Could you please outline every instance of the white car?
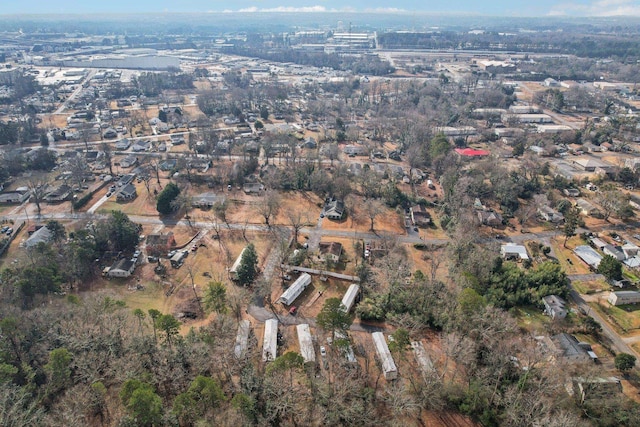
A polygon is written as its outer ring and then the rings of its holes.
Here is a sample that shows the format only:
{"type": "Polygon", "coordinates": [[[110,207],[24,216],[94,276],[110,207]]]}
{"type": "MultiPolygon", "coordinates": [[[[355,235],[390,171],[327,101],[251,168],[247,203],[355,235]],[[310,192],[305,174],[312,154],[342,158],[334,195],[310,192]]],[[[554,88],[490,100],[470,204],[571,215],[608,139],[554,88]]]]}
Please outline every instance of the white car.
{"type": "Polygon", "coordinates": [[[320,346],[320,353],[322,357],[326,357],[326,348],[324,346],[320,346]]]}

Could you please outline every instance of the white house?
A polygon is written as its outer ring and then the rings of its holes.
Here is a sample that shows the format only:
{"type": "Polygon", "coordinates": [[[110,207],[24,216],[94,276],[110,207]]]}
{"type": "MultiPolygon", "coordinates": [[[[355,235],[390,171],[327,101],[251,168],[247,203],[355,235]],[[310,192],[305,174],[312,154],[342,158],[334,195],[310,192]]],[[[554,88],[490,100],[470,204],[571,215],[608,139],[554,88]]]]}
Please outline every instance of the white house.
{"type": "Polygon", "coordinates": [[[610,304],[616,306],[630,304],[635,304],[640,303],[640,292],[634,291],[620,291],[616,292],[611,292],[607,300],[610,304]]]}
{"type": "Polygon", "coordinates": [[[107,274],[110,277],[116,277],[123,278],[130,277],[135,269],[135,262],[130,259],[122,258],[114,263],[112,267],[109,270],[107,274]]]}
{"type": "Polygon", "coordinates": [[[566,307],[566,302],[561,298],[555,295],[549,295],[542,298],[545,309],[545,313],[553,319],[562,319],[566,317],[567,313],[566,307]]]}
{"type": "Polygon", "coordinates": [[[525,246],[512,243],[506,243],[501,246],[501,258],[509,260],[528,260],[529,258],[525,246]]]}
{"type": "Polygon", "coordinates": [[[392,380],[396,379],[398,374],[396,365],[391,354],[384,336],[383,332],[373,332],[372,335],[378,358],[379,358],[384,376],[386,380],[392,380]]]}

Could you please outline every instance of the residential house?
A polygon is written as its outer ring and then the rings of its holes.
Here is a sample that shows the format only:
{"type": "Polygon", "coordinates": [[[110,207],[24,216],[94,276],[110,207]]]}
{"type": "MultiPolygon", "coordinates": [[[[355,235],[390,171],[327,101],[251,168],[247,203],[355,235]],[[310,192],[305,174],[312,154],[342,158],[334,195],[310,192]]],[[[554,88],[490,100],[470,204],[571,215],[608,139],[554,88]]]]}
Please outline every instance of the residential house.
{"type": "Polygon", "coordinates": [[[311,137],[309,137],[303,142],[302,147],[308,149],[313,149],[317,148],[317,143],[315,139],[311,137]]]}
{"type": "Polygon", "coordinates": [[[117,137],[118,136],[118,132],[115,129],[111,128],[107,128],[103,133],[103,137],[108,139],[112,139],[117,137]]]}
{"type": "Polygon", "coordinates": [[[608,244],[608,243],[601,239],[596,237],[594,237],[590,239],[590,242],[593,247],[599,250],[603,251],[604,249],[608,244]]]}
{"type": "Polygon", "coordinates": [[[225,197],[212,192],[208,192],[206,193],[202,193],[198,195],[192,197],[192,206],[198,208],[205,209],[213,207],[217,203],[224,203],[225,197]]]}
{"type": "Polygon", "coordinates": [[[548,221],[554,223],[560,223],[564,221],[564,217],[563,214],[557,211],[549,206],[542,206],[538,208],[538,213],[543,220],[548,221]]]}
{"type": "Polygon", "coordinates": [[[118,193],[116,197],[117,201],[128,201],[133,200],[137,197],[137,193],[136,188],[133,184],[130,183],[121,188],[118,193]]]}
{"type": "Polygon", "coordinates": [[[465,158],[478,158],[485,157],[490,155],[490,152],[485,150],[481,150],[470,148],[457,148],[454,150],[460,157],[465,158]]]}
{"type": "Polygon", "coordinates": [[[616,260],[621,261],[625,260],[626,258],[623,252],[616,247],[610,244],[608,244],[603,248],[603,252],[607,255],[609,255],[615,258],[616,260]]]}
{"type": "Polygon", "coordinates": [[[29,200],[31,193],[27,187],[21,187],[13,191],[7,191],[0,194],[0,204],[19,204],[23,203],[28,200],[29,200]]]}
{"type": "Polygon", "coordinates": [[[574,165],[587,172],[594,172],[598,170],[607,171],[613,168],[613,165],[595,158],[588,157],[584,157],[574,160],[573,163],[574,165]]]}
{"type": "Polygon", "coordinates": [[[24,245],[26,248],[30,248],[36,246],[40,243],[47,243],[51,240],[53,236],[50,230],[45,226],[40,226],[37,230],[33,232],[29,238],[25,241],[24,245]]]}
{"type": "Polygon", "coordinates": [[[545,313],[553,319],[564,319],[567,314],[566,306],[566,302],[561,298],[555,295],[550,295],[542,298],[545,309],[545,313]]]}
{"type": "Polygon", "coordinates": [[[158,166],[159,169],[166,172],[175,169],[177,165],[177,159],[166,159],[159,163],[158,166]]]}
{"type": "Polygon", "coordinates": [[[261,194],[264,190],[265,189],[263,184],[259,183],[245,183],[243,186],[243,190],[245,194],[252,195],[257,195],[261,194]]]}
{"type": "Polygon", "coordinates": [[[580,190],[575,188],[567,188],[569,189],[564,189],[563,192],[566,196],[575,197],[579,197],[580,195],[580,190]]]}
{"type": "Polygon", "coordinates": [[[316,259],[319,262],[324,262],[327,258],[334,262],[338,262],[342,253],[343,247],[341,243],[337,242],[319,242],[319,248],[318,255],[316,259]]]}
{"type": "Polygon", "coordinates": [[[350,157],[361,156],[366,156],[368,153],[366,147],[358,145],[346,145],[342,151],[350,157]]]}
{"type": "Polygon", "coordinates": [[[631,258],[637,256],[640,249],[638,246],[630,242],[626,242],[621,248],[624,254],[626,259],[631,258]]]}
{"type": "Polygon", "coordinates": [[[189,252],[186,250],[182,251],[178,251],[171,257],[170,262],[173,268],[179,268],[183,265],[184,261],[187,257],[189,252]]]}
{"type": "Polygon", "coordinates": [[[602,212],[591,203],[584,199],[581,198],[576,201],[576,205],[580,208],[582,214],[586,216],[590,216],[596,218],[603,218],[602,212]]]}
{"type": "Polygon", "coordinates": [[[635,304],[640,303],[640,292],[634,291],[618,291],[616,292],[611,292],[608,297],[607,300],[611,305],[616,306],[631,304],[635,304]]]}
{"type": "Polygon", "coordinates": [[[480,221],[482,225],[485,225],[493,227],[497,227],[503,225],[503,219],[502,215],[497,212],[491,211],[478,211],[477,214],[480,221]]]}
{"type": "Polygon", "coordinates": [[[116,150],[123,151],[128,149],[131,145],[130,139],[124,138],[119,140],[115,143],[115,146],[116,150]]]}
{"type": "Polygon", "coordinates": [[[432,222],[430,214],[423,205],[416,205],[410,208],[410,212],[412,224],[419,227],[425,227],[430,226],[432,222]]]}
{"type": "Polygon", "coordinates": [[[572,362],[588,362],[597,359],[589,344],[579,342],[574,336],[567,333],[561,333],[550,338],[549,346],[556,358],[566,360],[572,362]]]}
{"type": "Polygon", "coordinates": [[[344,217],[345,209],[344,202],[340,200],[334,198],[329,200],[325,204],[323,211],[324,216],[329,219],[334,220],[340,220],[344,217]]]}
{"type": "Polygon", "coordinates": [[[528,260],[529,258],[527,251],[525,246],[512,243],[508,243],[501,246],[501,258],[508,260],[528,260]]]}
{"type": "Polygon", "coordinates": [[[126,258],[121,258],[113,264],[113,265],[108,271],[107,275],[110,277],[116,277],[123,278],[130,277],[135,269],[135,263],[133,260],[126,258]]]}
{"type": "Polygon", "coordinates": [[[116,184],[119,187],[123,187],[131,183],[132,183],[136,176],[136,175],[132,173],[130,174],[126,174],[121,177],[116,184]]]}
{"type": "Polygon", "coordinates": [[[44,197],[44,200],[48,203],[60,203],[64,201],[68,200],[71,195],[72,191],[71,187],[65,184],[64,184],[55,188],[44,197]]]}
{"type": "Polygon", "coordinates": [[[129,168],[137,164],[138,160],[137,156],[132,155],[128,155],[130,156],[127,156],[119,162],[121,168],[129,168]]]}
{"type": "Polygon", "coordinates": [[[637,269],[640,268],[640,257],[636,255],[636,256],[631,257],[622,262],[628,267],[633,269],[637,269]]]}
{"type": "Polygon", "coordinates": [[[171,135],[171,144],[174,145],[180,145],[185,143],[184,135],[178,135],[175,134],[171,135]]]}
{"type": "Polygon", "coordinates": [[[136,152],[140,152],[149,151],[151,147],[151,142],[149,141],[144,140],[140,140],[135,142],[132,146],[132,151],[136,152]]]}
{"type": "Polygon", "coordinates": [[[574,253],[593,270],[595,271],[598,267],[602,259],[602,256],[589,246],[585,245],[580,245],[582,246],[578,246],[574,249],[574,253]]]}
{"type": "Polygon", "coordinates": [[[164,256],[177,245],[173,234],[174,233],[170,232],[167,234],[152,234],[147,236],[146,241],[146,250],[149,255],[158,257],[160,256],[164,256]]]}

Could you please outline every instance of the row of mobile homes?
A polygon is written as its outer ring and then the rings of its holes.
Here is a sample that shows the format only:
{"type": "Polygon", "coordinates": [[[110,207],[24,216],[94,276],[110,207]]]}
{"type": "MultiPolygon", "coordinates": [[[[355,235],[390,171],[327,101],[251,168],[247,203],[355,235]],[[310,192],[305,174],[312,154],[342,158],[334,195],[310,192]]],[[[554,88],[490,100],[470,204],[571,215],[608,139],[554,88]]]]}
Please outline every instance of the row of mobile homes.
{"type": "Polygon", "coordinates": [[[278,300],[280,302],[288,306],[292,304],[300,295],[306,288],[311,282],[311,276],[307,273],[303,273],[282,295],[278,300]]]}
{"type": "Polygon", "coordinates": [[[243,320],[239,322],[237,335],[234,350],[235,357],[238,359],[241,359],[245,357],[248,347],[248,340],[251,328],[250,322],[247,320],[243,320]]]}
{"type": "Polygon", "coordinates": [[[277,356],[277,344],[278,324],[278,320],[274,319],[269,319],[265,321],[264,331],[263,346],[262,359],[264,362],[273,361],[277,356]]]}
{"type": "Polygon", "coordinates": [[[232,281],[233,280],[238,280],[237,271],[239,268],[241,264],[242,260],[242,258],[247,248],[245,246],[237,258],[229,271],[229,275],[232,281]]]}
{"type": "Polygon", "coordinates": [[[305,363],[315,363],[316,357],[310,329],[308,324],[301,324],[297,325],[297,331],[300,349],[300,353],[303,358],[305,363]]]}
{"type": "Polygon", "coordinates": [[[343,298],[341,303],[343,308],[346,313],[349,313],[360,294],[360,286],[356,284],[351,284],[348,289],[343,298]]]}
{"type": "Polygon", "coordinates": [[[378,357],[381,363],[383,374],[386,380],[393,380],[397,378],[397,368],[391,354],[384,336],[383,332],[373,332],[372,336],[378,357]]]}

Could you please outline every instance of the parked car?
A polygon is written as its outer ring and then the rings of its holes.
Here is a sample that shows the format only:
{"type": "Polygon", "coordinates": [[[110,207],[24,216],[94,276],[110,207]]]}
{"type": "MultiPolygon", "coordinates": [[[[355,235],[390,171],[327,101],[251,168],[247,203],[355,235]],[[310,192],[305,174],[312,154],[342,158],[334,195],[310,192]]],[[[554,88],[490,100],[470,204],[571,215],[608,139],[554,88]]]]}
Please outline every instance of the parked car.
{"type": "Polygon", "coordinates": [[[324,346],[320,346],[320,353],[322,357],[326,357],[326,348],[324,346]]]}
{"type": "Polygon", "coordinates": [[[293,316],[295,316],[297,312],[297,308],[296,306],[292,306],[289,310],[289,314],[293,316]]]}

